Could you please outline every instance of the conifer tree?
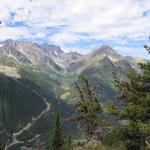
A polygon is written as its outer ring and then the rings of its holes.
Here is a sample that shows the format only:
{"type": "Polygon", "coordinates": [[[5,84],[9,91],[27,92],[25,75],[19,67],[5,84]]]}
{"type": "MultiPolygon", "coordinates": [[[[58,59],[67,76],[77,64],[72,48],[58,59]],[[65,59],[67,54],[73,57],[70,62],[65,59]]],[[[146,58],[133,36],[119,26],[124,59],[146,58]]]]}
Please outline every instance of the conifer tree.
{"type": "MultiPolygon", "coordinates": [[[[138,72],[133,71],[128,73],[128,78],[129,79],[125,80],[119,78],[116,73],[113,73],[115,83],[118,89],[120,94],[118,98],[122,103],[124,108],[120,109],[116,108],[114,105],[110,104],[108,106],[108,110],[111,114],[115,116],[120,120],[126,120],[128,124],[124,125],[123,124],[120,128],[116,129],[126,142],[126,146],[128,150],[145,150],[146,143],[145,145],[146,138],[150,136],[150,62],[146,62],[148,63],[143,63],[139,64],[142,71],[140,73],[138,72]]],[[[147,45],[147,50],[149,53],[148,47],[147,45]]]]}
{"type": "Polygon", "coordinates": [[[51,144],[52,150],[62,150],[63,143],[62,134],[62,129],[60,119],[60,115],[57,113],[55,125],[54,132],[52,139],[52,146],[51,144]]]}
{"type": "Polygon", "coordinates": [[[79,76],[80,81],[81,85],[78,85],[80,84],[76,82],[75,85],[77,90],[79,94],[79,98],[76,103],[75,106],[77,113],[77,114],[70,118],[72,119],[72,120],[81,122],[83,125],[84,131],[86,135],[87,141],[88,142],[90,141],[93,136],[96,129],[100,126],[105,124],[105,121],[101,119],[100,118],[100,113],[102,112],[102,108],[100,103],[94,92],[94,91],[91,86],[89,82],[83,75],[79,76]]]}

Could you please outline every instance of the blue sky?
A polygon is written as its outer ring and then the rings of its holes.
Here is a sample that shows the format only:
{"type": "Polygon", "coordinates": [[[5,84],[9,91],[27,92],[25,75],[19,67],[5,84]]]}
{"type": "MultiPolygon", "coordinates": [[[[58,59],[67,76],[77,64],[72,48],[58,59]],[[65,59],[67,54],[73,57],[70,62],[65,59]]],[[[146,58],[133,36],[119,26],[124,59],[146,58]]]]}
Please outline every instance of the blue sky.
{"type": "Polygon", "coordinates": [[[81,53],[89,53],[93,49],[105,44],[109,45],[118,52],[123,55],[128,55],[142,57],[149,59],[150,57],[144,50],[143,47],[144,44],[149,44],[148,38],[150,34],[150,0],[82,0],[0,0],[0,20],[2,23],[0,26],[0,41],[2,41],[10,38],[14,40],[22,40],[31,41],[39,43],[46,43],[59,45],[64,51],[71,51],[69,50],[77,51],[81,53]]]}

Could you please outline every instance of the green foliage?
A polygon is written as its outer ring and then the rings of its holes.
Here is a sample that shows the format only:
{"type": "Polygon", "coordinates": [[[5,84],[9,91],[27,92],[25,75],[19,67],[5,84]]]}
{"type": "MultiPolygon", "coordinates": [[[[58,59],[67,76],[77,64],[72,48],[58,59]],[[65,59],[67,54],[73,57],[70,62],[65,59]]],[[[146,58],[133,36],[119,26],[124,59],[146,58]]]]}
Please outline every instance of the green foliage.
{"type": "Polygon", "coordinates": [[[84,146],[86,142],[86,140],[84,139],[73,139],[72,144],[73,147],[78,146],[76,147],[80,146],[84,146]]]}
{"type": "Polygon", "coordinates": [[[64,142],[62,138],[62,129],[60,119],[59,113],[58,115],[57,113],[55,125],[54,132],[52,139],[52,145],[51,146],[52,150],[62,150],[62,147],[64,142]]]}
{"type": "Polygon", "coordinates": [[[101,137],[101,141],[103,145],[113,146],[117,147],[118,145],[122,145],[122,144],[117,134],[113,132],[105,132],[103,136],[101,137]]]}
{"type": "Polygon", "coordinates": [[[140,64],[142,71],[143,72],[138,73],[133,71],[128,73],[128,80],[125,80],[119,79],[115,72],[113,74],[114,80],[116,85],[119,90],[120,95],[119,95],[118,99],[121,100],[123,107],[120,111],[116,107],[111,104],[108,105],[108,110],[111,114],[115,116],[120,120],[126,120],[127,122],[128,123],[117,130],[121,134],[123,138],[126,142],[126,148],[129,150],[141,150],[145,149],[145,141],[148,136],[150,136],[150,85],[150,62],[146,62],[148,63],[140,64]]]}
{"type": "Polygon", "coordinates": [[[82,121],[82,122],[84,126],[84,132],[85,132],[87,136],[87,140],[89,141],[93,136],[96,129],[98,129],[98,127],[105,124],[105,121],[99,118],[100,113],[102,112],[102,108],[100,103],[91,87],[89,81],[83,76],[78,77],[80,78],[82,84],[80,87],[76,81],[75,85],[77,90],[78,90],[80,97],[79,101],[78,99],[75,105],[76,109],[76,110],[78,114],[70,118],[73,119],[75,121],[82,121]]]}
{"type": "MultiPolygon", "coordinates": [[[[149,54],[150,52],[150,46],[146,45],[144,45],[144,47],[148,52],[149,54]]],[[[150,40],[150,37],[149,38],[150,40]]]]}
{"type": "Polygon", "coordinates": [[[73,142],[71,136],[69,136],[64,142],[63,146],[63,150],[71,150],[72,148],[73,142]]]}

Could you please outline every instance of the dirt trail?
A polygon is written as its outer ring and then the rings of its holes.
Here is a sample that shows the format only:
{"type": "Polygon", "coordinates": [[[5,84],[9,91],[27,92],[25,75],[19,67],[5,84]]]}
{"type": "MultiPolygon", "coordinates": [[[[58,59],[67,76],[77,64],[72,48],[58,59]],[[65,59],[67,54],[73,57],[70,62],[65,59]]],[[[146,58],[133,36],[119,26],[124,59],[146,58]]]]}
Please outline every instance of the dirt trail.
{"type": "MultiPolygon", "coordinates": [[[[12,137],[12,141],[10,143],[6,144],[5,149],[5,150],[9,150],[9,148],[17,144],[23,144],[24,142],[25,141],[20,141],[17,137],[24,133],[25,131],[29,131],[30,129],[36,122],[37,121],[42,117],[48,112],[50,111],[50,107],[51,105],[46,99],[46,98],[39,94],[37,91],[33,90],[32,91],[32,92],[41,97],[42,97],[42,98],[44,102],[46,107],[45,108],[38,116],[32,118],[32,120],[28,123],[20,130],[17,132],[13,133],[12,137]]],[[[32,141],[34,138],[31,139],[27,141],[31,141],[30,140],[32,141]]],[[[23,86],[19,81],[16,81],[23,86]]],[[[36,135],[35,136],[36,138],[36,135]]]]}

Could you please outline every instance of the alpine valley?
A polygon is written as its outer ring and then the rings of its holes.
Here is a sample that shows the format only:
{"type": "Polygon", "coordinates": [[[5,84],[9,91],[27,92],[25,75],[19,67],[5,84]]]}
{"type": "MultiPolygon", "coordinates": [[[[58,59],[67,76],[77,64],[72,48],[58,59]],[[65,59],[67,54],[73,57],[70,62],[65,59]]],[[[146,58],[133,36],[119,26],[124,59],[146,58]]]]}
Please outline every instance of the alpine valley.
{"type": "MultiPolygon", "coordinates": [[[[73,105],[77,97],[77,93],[74,87],[74,82],[78,80],[78,75],[83,74],[87,77],[95,89],[103,106],[104,112],[107,103],[111,102],[119,106],[118,102],[116,99],[117,93],[113,82],[112,75],[113,71],[117,72],[121,78],[125,78],[128,71],[133,70],[140,71],[138,68],[138,63],[145,61],[143,58],[124,57],[120,55],[110,47],[106,45],[102,45],[101,47],[94,50],[90,54],[83,55],[76,52],[70,52],[66,53],[58,46],[46,44],[41,45],[30,42],[14,41],[10,39],[0,43],[0,132],[0,137],[5,140],[7,144],[5,148],[7,150],[20,150],[32,146],[32,149],[36,148],[36,144],[40,141],[41,147],[43,139],[48,141],[51,134],[54,123],[55,112],[60,111],[61,117],[64,127],[68,134],[74,133],[75,138],[76,137],[80,136],[80,130],[79,125],[68,121],[66,118],[74,112],[74,107],[73,105]]],[[[111,118],[104,113],[102,116],[113,122],[113,118],[111,118]]]]}

